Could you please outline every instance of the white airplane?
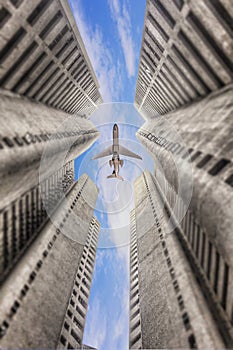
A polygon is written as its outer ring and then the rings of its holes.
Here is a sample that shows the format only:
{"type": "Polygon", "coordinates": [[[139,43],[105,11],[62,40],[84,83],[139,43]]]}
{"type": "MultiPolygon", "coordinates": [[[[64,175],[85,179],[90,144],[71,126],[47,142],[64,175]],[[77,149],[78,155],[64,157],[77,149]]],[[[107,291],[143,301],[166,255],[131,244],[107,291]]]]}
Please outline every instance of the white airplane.
{"type": "Polygon", "coordinates": [[[114,167],[113,173],[106,178],[117,178],[121,180],[125,180],[119,175],[119,165],[123,166],[124,162],[124,161],[120,159],[120,155],[131,157],[138,159],[142,159],[140,156],[120,145],[119,144],[119,134],[118,125],[114,123],[113,130],[113,145],[108,147],[103,151],[98,154],[91,159],[93,160],[112,155],[112,159],[109,162],[110,167],[114,167]]]}

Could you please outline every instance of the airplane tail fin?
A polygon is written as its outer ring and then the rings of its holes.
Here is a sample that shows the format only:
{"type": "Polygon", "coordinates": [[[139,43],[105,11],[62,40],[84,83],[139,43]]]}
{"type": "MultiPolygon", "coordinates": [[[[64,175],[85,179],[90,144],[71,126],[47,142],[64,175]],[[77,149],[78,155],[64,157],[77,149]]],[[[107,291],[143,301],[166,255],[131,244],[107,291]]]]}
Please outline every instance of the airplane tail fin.
{"type": "Polygon", "coordinates": [[[107,176],[107,178],[115,178],[117,176],[114,174],[107,176]]]}
{"type": "Polygon", "coordinates": [[[120,180],[124,181],[124,180],[121,176],[117,174],[117,175],[114,173],[106,177],[109,178],[118,178],[120,180]]]}
{"type": "Polygon", "coordinates": [[[119,175],[115,176],[120,180],[124,181],[124,179],[119,175]]]}

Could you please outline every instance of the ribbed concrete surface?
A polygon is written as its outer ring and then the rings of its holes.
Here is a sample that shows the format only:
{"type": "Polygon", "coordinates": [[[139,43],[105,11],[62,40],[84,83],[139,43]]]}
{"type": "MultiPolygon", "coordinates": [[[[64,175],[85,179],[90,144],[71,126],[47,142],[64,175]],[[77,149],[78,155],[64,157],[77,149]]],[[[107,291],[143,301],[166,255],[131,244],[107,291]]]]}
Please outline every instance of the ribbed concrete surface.
{"type": "MultiPolygon", "coordinates": [[[[25,348],[41,348],[54,349],[57,344],[74,280],[80,261],[83,249],[83,245],[78,243],[77,240],[81,235],[83,240],[87,235],[93,211],[93,207],[86,207],[84,212],[82,209],[85,202],[85,196],[82,195],[78,197],[77,203],[69,214],[68,210],[73,201],[76,197],[87,176],[83,175],[79,182],[72,189],[67,198],[67,202],[56,212],[57,222],[63,223],[62,232],[73,232],[76,236],[76,242],[63,235],[63,233],[57,234],[56,229],[51,223],[47,223],[36,240],[15,268],[3,286],[1,291],[0,308],[1,322],[5,320],[9,326],[1,340],[1,346],[8,348],[14,347],[25,348]],[[30,288],[24,297],[21,291],[25,284],[30,288]],[[19,304],[15,312],[9,311],[16,300],[19,304]],[[76,225],[69,219],[75,215],[76,217],[76,225]],[[37,262],[42,261],[41,267],[37,268],[37,262]],[[30,277],[33,272],[37,273],[30,280],[30,277]],[[66,223],[62,221],[66,217],[66,223]]],[[[89,195],[92,196],[94,203],[97,197],[97,191],[90,178],[85,186],[90,187],[90,191],[89,195]]]]}
{"type": "Polygon", "coordinates": [[[71,117],[69,114],[44,105],[40,103],[29,101],[28,99],[17,96],[1,91],[0,96],[0,107],[1,137],[11,141],[12,147],[7,146],[7,141],[1,140],[2,148],[0,150],[2,160],[0,167],[1,181],[0,179],[1,208],[34,186],[39,182],[39,170],[41,157],[45,149],[47,150],[48,166],[44,168],[43,176],[48,176],[63,166],[63,163],[74,159],[90,147],[93,142],[97,139],[99,133],[92,123],[85,119],[78,116],[71,117]],[[47,139],[56,135],[58,133],[63,133],[59,139],[51,140],[47,139]],[[21,146],[14,140],[17,136],[23,145],[21,146]],[[61,156],[64,151],[69,153],[65,156],[61,156]],[[59,164],[59,153],[61,159],[59,164]],[[41,139],[38,141],[37,135],[41,139]]]}
{"type": "Polygon", "coordinates": [[[188,262],[181,247],[174,234],[167,234],[166,220],[164,221],[163,207],[160,202],[160,198],[156,189],[155,185],[149,172],[145,172],[145,179],[142,175],[135,182],[135,197],[136,205],[135,210],[137,235],[138,239],[138,259],[140,314],[142,322],[141,326],[142,334],[142,348],[146,349],[167,348],[189,348],[195,345],[199,348],[223,348],[224,345],[218,332],[215,323],[204,299],[200,288],[196,281],[188,262]],[[178,296],[183,301],[180,305],[178,296]],[[148,191],[145,184],[146,179],[148,191]]]}

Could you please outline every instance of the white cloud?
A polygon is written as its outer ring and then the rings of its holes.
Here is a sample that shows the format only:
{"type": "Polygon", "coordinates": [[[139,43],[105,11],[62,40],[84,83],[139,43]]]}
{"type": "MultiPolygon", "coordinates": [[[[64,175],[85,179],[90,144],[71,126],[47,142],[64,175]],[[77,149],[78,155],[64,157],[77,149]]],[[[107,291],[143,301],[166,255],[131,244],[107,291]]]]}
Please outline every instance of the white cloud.
{"type": "Polygon", "coordinates": [[[82,10],[81,1],[72,2],[74,16],[79,30],[89,57],[92,64],[100,86],[100,92],[103,98],[104,102],[116,101],[120,99],[120,95],[122,83],[121,73],[119,64],[115,61],[115,57],[113,57],[112,53],[104,39],[102,30],[97,26],[93,27],[86,19],[82,10]]]}
{"type": "Polygon", "coordinates": [[[85,332],[85,336],[84,343],[86,339],[88,343],[88,344],[98,349],[102,349],[103,347],[104,342],[107,335],[107,314],[106,310],[103,310],[103,305],[100,305],[100,298],[96,297],[91,305],[89,305],[88,315],[90,318],[88,324],[89,326],[87,330],[85,327],[86,334],[85,332]],[[92,343],[90,344],[89,344],[91,339],[92,343]]]}
{"type": "Polygon", "coordinates": [[[131,29],[132,29],[130,17],[129,12],[127,8],[125,1],[121,8],[119,0],[109,0],[109,5],[112,17],[117,26],[118,33],[123,51],[127,70],[127,74],[129,78],[135,76],[135,53],[133,39],[131,29]]]}
{"type": "Polygon", "coordinates": [[[114,322],[114,327],[112,335],[113,345],[113,349],[128,349],[128,337],[129,315],[129,271],[126,267],[124,261],[119,260],[119,263],[116,265],[115,263],[115,274],[117,282],[116,283],[114,293],[114,299],[120,301],[120,306],[116,315],[114,322]]]}

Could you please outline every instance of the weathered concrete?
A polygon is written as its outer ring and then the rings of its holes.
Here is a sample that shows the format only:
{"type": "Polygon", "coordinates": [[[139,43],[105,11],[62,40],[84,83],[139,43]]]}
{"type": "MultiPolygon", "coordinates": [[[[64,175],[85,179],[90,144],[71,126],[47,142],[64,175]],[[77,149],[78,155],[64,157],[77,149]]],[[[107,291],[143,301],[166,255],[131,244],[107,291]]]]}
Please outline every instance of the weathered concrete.
{"type": "Polygon", "coordinates": [[[233,87],[229,86],[221,91],[187,107],[180,109],[175,112],[169,113],[166,116],[157,118],[152,122],[145,123],[137,134],[140,141],[153,153],[156,164],[164,173],[167,180],[185,201],[184,194],[180,190],[181,184],[177,183],[183,179],[189,181],[193,188],[192,199],[191,197],[190,207],[197,221],[200,225],[207,233],[212,242],[217,246],[221,254],[231,267],[233,267],[233,241],[232,237],[233,223],[232,219],[233,205],[233,187],[225,182],[233,172],[233,150],[232,146],[233,142],[233,121],[232,117],[233,111],[232,99],[233,93],[233,87]],[[184,149],[179,153],[180,147],[174,153],[150,140],[144,136],[140,135],[141,131],[145,134],[151,133],[153,136],[162,137],[167,140],[169,144],[178,142],[184,149]],[[212,176],[208,173],[213,167],[222,158],[230,161],[216,176],[212,176]],[[202,168],[198,168],[198,163],[208,154],[213,157],[202,168]],[[189,157],[181,159],[187,149],[193,149],[189,157]],[[202,152],[195,160],[191,161],[190,158],[198,151],[202,152]],[[180,173],[176,172],[178,167],[180,173]]]}
{"type": "MultiPolygon", "coordinates": [[[[95,204],[97,197],[97,190],[95,186],[87,176],[83,175],[68,194],[67,199],[60,207],[55,214],[54,220],[60,228],[61,232],[56,230],[56,227],[52,223],[48,222],[42,231],[12,272],[7,280],[2,287],[0,300],[1,330],[1,346],[8,348],[14,347],[25,348],[49,348],[54,349],[58,342],[63,322],[69,301],[73,288],[74,281],[79,267],[85,242],[90,247],[92,246],[87,241],[88,234],[93,212],[93,207],[86,205],[85,196],[82,191],[84,187],[95,204]],[[16,301],[18,304],[13,311],[12,307],[16,301]],[[3,320],[8,323],[8,327],[4,327],[3,320]],[[67,233],[70,233],[73,239],[67,237],[67,233]],[[26,284],[28,290],[24,293],[26,284]],[[81,189],[81,196],[79,193],[81,189]]],[[[80,280],[80,286],[85,287],[80,280]]],[[[86,307],[82,311],[86,313],[86,307]]],[[[91,279],[92,273],[89,273],[91,279]]]]}
{"type": "Polygon", "coordinates": [[[144,172],[135,182],[135,219],[138,242],[137,241],[139,293],[141,325],[142,347],[146,349],[166,348],[186,348],[198,346],[198,348],[223,348],[224,345],[216,327],[215,323],[204,299],[200,288],[194,277],[184,253],[175,235],[171,234],[167,234],[166,222],[163,209],[163,204],[156,189],[153,179],[149,172],[144,172]]]}
{"type": "Polygon", "coordinates": [[[208,0],[173,1],[167,0],[147,0],[144,29],[141,50],[135,99],[135,105],[144,118],[153,118],[158,114],[164,114],[205,96],[232,82],[233,76],[233,36],[231,24],[232,20],[231,0],[227,0],[215,2],[208,0]]]}
{"type": "Polygon", "coordinates": [[[15,92],[69,113],[78,113],[88,117],[102,101],[97,80],[78,29],[67,1],[53,1],[49,0],[43,2],[36,0],[32,2],[24,1],[17,2],[17,7],[9,1],[1,1],[5,16],[2,20],[0,40],[1,59],[0,78],[0,87],[15,92]]]}
{"type": "Polygon", "coordinates": [[[90,147],[100,134],[92,123],[79,116],[72,117],[68,114],[50,107],[50,108],[40,103],[29,101],[28,99],[1,91],[0,98],[1,145],[4,147],[0,150],[1,156],[0,173],[1,177],[0,182],[0,208],[2,208],[27,191],[39,182],[39,170],[42,154],[47,160],[47,166],[44,166],[41,177],[45,178],[56,172],[67,162],[74,159],[90,147]],[[22,145],[21,147],[14,138],[18,138],[22,145]],[[58,134],[62,134],[59,139],[53,139],[58,134]],[[6,142],[11,142],[12,146],[9,147],[6,142]]]}

